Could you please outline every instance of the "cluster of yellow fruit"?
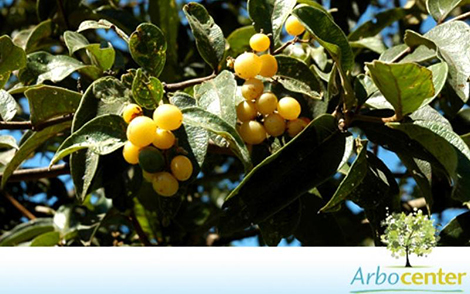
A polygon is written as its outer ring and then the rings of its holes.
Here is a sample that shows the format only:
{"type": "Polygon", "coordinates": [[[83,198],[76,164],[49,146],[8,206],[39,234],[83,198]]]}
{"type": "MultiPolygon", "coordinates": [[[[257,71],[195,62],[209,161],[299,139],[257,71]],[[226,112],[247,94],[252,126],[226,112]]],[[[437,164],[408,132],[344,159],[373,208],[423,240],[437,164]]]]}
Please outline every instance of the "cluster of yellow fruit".
{"type": "MultiPolygon", "coordinates": [[[[292,137],[296,136],[310,121],[305,118],[299,118],[301,111],[301,107],[298,101],[291,97],[284,97],[279,100],[274,93],[268,92],[264,92],[264,85],[262,81],[256,78],[259,74],[266,78],[271,78],[278,72],[278,65],[275,57],[267,53],[263,55],[259,56],[255,52],[263,52],[269,49],[271,45],[271,41],[269,37],[262,33],[257,33],[250,38],[250,46],[255,53],[249,52],[244,53],[237,57],[234,64],[234,70],[238,77],[246,80],[242,87],[241,91],[245,100],[238,105],[236,110],[238,119],[242,123],[238,127],[238,131],[245,142],[254,145],[262,143],[269,135],[275,137],[283,135],[287,131],[288,135],[292,137]]],[[[305,29],[295,16],[290,16],[286,22],[286,29],[289,34],[296,35],[303,33],[305,29]]]]}
{"type": "Polygon", "coordinates": [[[178,107],[168,104],[163,104],[156,109],[153,114],[153,119],[143,115],[142,108],[135,104],[129,104],[125,108],[122,114],[125,122],[129,124],[127,130],[127,141],[123,149],[123,158],[130,164],[139,164],[143,171],[144,179],[152,183],[154,189],[159,195],[168,197],[176,194],[179,188],[179,181],[185,181],[189,179],[193,172],[193,167],[189,158],[183,155],[178,155],[171,159],[169,166],[170,172],[164,171],[168,166],[162,151],[167,150],[174,146],[176,140],[172,131],[177,129],[181,126],[183,119],[182,113],[178,107]]]}

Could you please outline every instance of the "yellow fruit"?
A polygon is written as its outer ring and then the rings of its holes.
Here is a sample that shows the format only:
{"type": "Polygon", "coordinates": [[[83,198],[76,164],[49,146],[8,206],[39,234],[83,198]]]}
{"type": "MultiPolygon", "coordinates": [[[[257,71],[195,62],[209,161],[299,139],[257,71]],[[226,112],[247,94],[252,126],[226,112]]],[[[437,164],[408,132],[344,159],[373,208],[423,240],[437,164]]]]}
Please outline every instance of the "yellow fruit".
{"type": "Polygon", "coordinates": [[[163,104],[154,111],[153,118],[159,128],[166,130],[174,130],[178,129],[181,125],[183,120],[183,115],[180,109],[174,105],[168,104],[163,104]]]}
{"type": "Polygon", "coordinates": [[[152,182],[152,184],[155,191],[155,192],[162,196],[169,197],[170,197],[176,194],[179,188],[179,184],[175,177],[169,173],[167,172],[161,172],[156,174],[155,175],[152,182]]]}
{"type": "Polygon", "coordinates": [[[265,55],[260,56],[261,64],[261,69],[259,74],[264,77],[272,77],[277,73],[278,69],[278,65],[277,61],[275,57],[269,54],[265,54],[265,55]]]}
{"type": "Polygon", "coordinates": [[[282,135],[285,131],[286,127],[286,123],[284,119],[278,114],[273,114],[275,113],[268,115],[264,120],[264,126],[265,128],[267,133],[272,136],[275,137],[282,135]]]}
{"type": "Polygon", "coordinates": [[[298,118],[301,112],[301,107],[298,101],[291,97],[285,97],[281,99],[280,99],[277,106],[277,110],[278,112],[284,119],[291,120],[298,118]]]}
{"type": "Polygon", "coordinates": [[[250,39],[249,44],[250,42],[250,47],[255,51],[256,51],[260,52],[265,51],[270,47],[270,43],[271,43],[269,38],[267,35],[260,33],[256,33],[258,34],[254,34],[250,39]]]}
{"type": "Polygon", "coordinates": [[[257,113],[256,107],[254,103],[250,101],[243,101],[237,106],[236,110],[238,119],[243,122],[247,121],[252,120],[256,117],[257,113]]]}
{"type": "Polygon", "coordinates": [[[305,31],[305,28],[295,16],[289,16],[287,20],[286,19],[285,27],[288,34],[293,36],[297,36],[301,34],[305,31]]]}
{"type": "Polygon", "coordinates": [[[140,148],[134,145],[129,141],[127,141],[124,146],[123,151],[123,156],[126,162],[127,162],[130,164],[137,164],[139,160],[139,152],[140,148]]]}
{"type": "Polygon", "coordinates": [[[135,117],[143,115],[143,113],[142,109],[139,105],[135,104],[128,104],[124,109],[122,115],[126,123],[130,123],[135,117]]]}
{"type": "Polygon", "coordinates": [[[144,116],[140,116],[133,119],[128,126],[127,133],[128,140],[133,144],[139,147],[144,147],[151,144],[155,138],[156,134],[157,125],[153,120],[148,117],[144,116]]]}
{"type": "Polygon", "coordinates": [[[188,157],[182,155],[178,155],[172,159],[170,166],[171,167],[171,171],[174,177],[180,181],[184,181],[188,180],[191,176],[193,172],[193,166],[191,162],[188,157]]]}
{"type": "Polygon", "coordinates": [[[309,120],[304,118],[300,118],[298,119],[292,120],[287,123],[287,134],[291,137],[293,138],[294,137],[298,134],[308,125],[309,121],[309,120]]]}
{"type": "Polygon", "coordinates": [[[152,144],[156,147],[162,150],[165,150],[170,148],[174,145],[175,141],[175,137],[173,133],[170,131],[157,128],[156,132],[156,136],[152,144]]]}
{"type": "Polygon", "coordinates": [[[258,79],[254,78],[247,80],[243,85],[241,89],[243,97],[248,100],[254,100],[258,98],[262,94],[264,90],[264,86],[262,81],[258,79]]]}
{"type": "Polygon", "coordinates": [[[243,139],[246,143],[256,145],[262,143],[266,138],[266,131],[263,125],[260,123],[256,121],[243,122],[240,128],[240,134],[243,139]]]}
{"type": "Polygon", "coordinates": [[[268,92],[261,95],[261,96],[256,102],[256,107],[258,111],[262,114],[266,115],[271,114],[276,110],[278,102],[276,95],[270,92],[268,92]]]}
{"type": "Polygon", "coordinates": [[[250,79],[256,77],[259,73],[261,69],[261,62],[260,57],[253,53],[243,53],[236,58],[234,66],[235,73],[242,79],[250,79]]]}

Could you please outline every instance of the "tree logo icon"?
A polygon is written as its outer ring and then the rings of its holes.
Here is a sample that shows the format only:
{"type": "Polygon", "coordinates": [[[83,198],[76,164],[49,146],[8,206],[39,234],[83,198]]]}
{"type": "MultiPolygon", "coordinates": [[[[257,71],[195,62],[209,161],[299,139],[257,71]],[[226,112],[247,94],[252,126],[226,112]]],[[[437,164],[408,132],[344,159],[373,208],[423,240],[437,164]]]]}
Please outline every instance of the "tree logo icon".
{"type": "Polygon", "coordinates": [[[406,267],[412,267],[409,260],[410,254],[415,254],[420,257],[431,253],[433,248],[437,245],[438,238],[436,229],[433,225],[433,221],[427,215],[423,215],[422,211],[419,210],[407,215],[404,213],[393,213],[386,218],[383,222],[382,225],[386,227],[385,232],[381,237],[382,242],[387,245],[387,249],[391,251],[393,257],[397,258],[406,256],[406,267]]]}

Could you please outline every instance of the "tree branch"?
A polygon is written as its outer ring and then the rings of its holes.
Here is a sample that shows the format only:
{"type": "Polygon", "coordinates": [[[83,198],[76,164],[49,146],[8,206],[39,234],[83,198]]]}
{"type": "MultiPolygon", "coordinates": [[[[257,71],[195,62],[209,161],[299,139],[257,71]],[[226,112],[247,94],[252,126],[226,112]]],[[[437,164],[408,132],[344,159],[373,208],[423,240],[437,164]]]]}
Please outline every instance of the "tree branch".
{"type": "Polygon", "coordinates": [[[31,220],[33,220],[37,218],[25,207],[12,196],[7,193],[3,193],[4,197],[17,209],[21,212],[22,215],[31,220]]]}
{"type": "Polygon", "coordinates": [[[177,83],[163,84],[165,91],[170,92],[174,92],[180,90],[182,90],[188,87],[196,85],[212,79],[216,77],[216,73],[214,73],[210,75],[209,76],[197,78],[177,83]]]}
{"type": "Polygon", "coordinates": [[[62,123],[73,119],[73,115],[72,114],[68,114],[59,117],[53,118],[51,119],[36,125],[33,125],[31,121],[9,121],[11,122],[0,121],[0,130],[4,129],[11,130],[26,130],[30,129],[34,131],[40,131],[50,126],[62,123]]]}
{"type": "MultiPolygon", "coordinates": [[[[54,178],[58,176],[70,173],[70,169],[68,165],[64,164],[55,165],[50,168],[46,167],[42,168],[24,169],[15,171],[8,179],[9,182],[16,182],[30,180],[35,180],[43,178],[54,178]]],[[[3,173],[0,176],[0,180],[2,179],[3,173]]]]}
{"type": "Polygon", "coordinates": [[[135,215],[134,211],[131,211],[131,213],[129,217],[140,240],[144,246],[152,246],[152,245],[142,228],[135,215]]]}

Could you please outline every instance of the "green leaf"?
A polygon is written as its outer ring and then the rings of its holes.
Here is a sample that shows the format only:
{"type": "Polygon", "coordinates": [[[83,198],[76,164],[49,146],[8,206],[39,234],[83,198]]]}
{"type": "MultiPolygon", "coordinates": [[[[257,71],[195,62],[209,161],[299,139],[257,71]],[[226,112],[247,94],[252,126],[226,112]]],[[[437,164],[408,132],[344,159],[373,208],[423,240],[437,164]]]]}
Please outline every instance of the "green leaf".
{"type": "MultiPolygon", "coordinates": [[[[123,108],[131,101],[131,95],[130,90],[125,87],[119,80],[113,77],[104,77],[97,80],[88,87],[74,116],[72,131],[76,131],[81,128],[84,124],[96,117],[108,114],[114,114],[118,115],[122,113],[123,108]]],[[[85,197],[98,168],[99,159],[99,155],[89,150],[82,150],[75,153],[71,154],[70,158],[71,174],[78,197],[83,200],[85,197]]]]}
{"type": "Polygon", "coordinates": [[[321,88],[318,80],[314,73],[310,69],[307,64],[300,60],[292,57],[281,55],[275,57],[278,62],[278,71],[276,76],[279,77],[278,82],[282,84],[284,88],[290,91],[306,95],[314,99],[321,99],[321,88]]]}
{"type": "Polygon", "coordinates": [[[159,79],[151,76],[149,77],[139,68],[136,73],[132,86],[132,91],[134,99],[140,106],[149,109],[155,109],[161,100],[163,96],[164,92],[163,86],[159,79]]]}
{"type": "Polygon", "coordinates": [[[245,52],[249,52],[251,49],[249,43],[250,38],[256,33],[254,26],[246,26],[237,29],[232,32],[227,38],[228,47],[228,51],[227,55],[234,58],[241,54],[245,52]]]}
{"type": "Polygon", "coordinates": [[[38,132],[33,132],[32,135],[27,138],[26,141],[21,144],[19,149],[15,155],[12,159],[8,164],[5,169],[2,176],[1,187],[4,188],[9,178],[14,171],[19,167],[21,163],[25,160],[40,146],[50,139],[56,137],[58,133],[62,132],[70,128],[72,122],[68,122],[68,121],[63,123],[54,125],[46,128],[38,132]]]}
{"type": "Polygon", "coordinates": [[[425,199],[428,207],[428,211],[430,211],[433,204],[432,186],[432,169],[431,165],[427,162],[414,157],[410,156],[404,152],[400,152],[402,153],[397,153],[401,161],[406,167],[411,174],[413,178],[416,182],[419,188],[421,194],[425,199]]]}
{"type": "Polygon", "coordinates": [[[12,41],[9,36],[1,36],[0,39],[0,89],[2,89],[8,80],[11,72],[15,70],[20,69],[26,66],[26,54],[23,49],[15,45],[12,41]]]}
{"type": "Polygon", "coordinates": [[[443,89],[445,85],[448,75],[448,68],[447,63],[443,62],[429,66],[428,68],[432,73],[433,83],[435,91],[434,95],[431,97],[424,100],[421,106],[427,105],[433,101],[439,94],[443,89]]]}
{"type": "MultiPolygon", "coordinates": [[[[390,123],[386,126],[402,132],[409,136],[413,140],[417,142],[433,155],[445,169],[451,178],[455,178],[455,175],[457,167],[457,155],[454,150],[454,149],[446,140],[429,129],[416,124],[404,123],[390,123]]],[[[431,127],[432,122],[430,123],[423,122],[421,123],[431,127]]],[[[443,133],[444,131],[441,125],[436,125],[443,133]]]]}
{"type": "Polygon", "coordinates": [[[335,174],[344,155],[345,143],[345,135],[339,131],[333,115],[322,115],[313,121],[296,137],[275,153],[268,157],[251,171],[227,198],[223,206],[225,212],[220,224],[221,231],[236,231],[244,228],[253,223],[258,223],[266,220],[304,194],[322,183],[335,174]]]}
{"type": "Polygon", "coordinates": [[[393,105],[398,117],[404,116],[413,112],[419,108],[427,98],[434,97],[435,91],[432,79],[432,72],[426,68],[413,63],[397,64],[389,64],[379,61],[375,61],[372,63],[366,63],[374,82],[386,99],[393,105]]]}
{"type": "Polygon", "coordinates": [[[183,124],[203,128],[222,137],[230,143],[230,147],[232,150],[243,163],[246,171],[250,170],[252,167],[250,155],[245,144],[235,129],[235,127],[229,124],[218,116],[200,108],[196,107],[190,107],[182,109],[183,115],[183,124]]]}
{"type": "Polygon", "coordinates": [[[88,193],[92,185],[92,182],[94,178],[99,166],[100,156],[89,149],[84,150],[80,150],[70,155],[70,167],[72,179],[74,183],[76,195],[77,195],[80,201],[83,201],[88,193]]]}
{"type": "Polygon", "coordinates": [[[342,246],[346,245],[345,243],[343,229],[339,225],[334,215],[331,214],[319,213],[318,212],[325,204],[324,200],[317,196],[306,193],[300,197],[301,203],[301,218],[294,235],[302,244],[302,246],[342,246]]]}
{"type": "Polygon", "coordinates": [[[155,0],[149,2],[148,12],[150,16],[151,21],[160,28],[166,37],[167,45],[167,61],[164,72],[168,72],[168,75],[174,75],[173,72],[177,70],[178,64],[178,46],[177,42],[178,34],[178,29],[180,24],[179,11],[179,7],[175,0],[155,0]],[[170,67],[170,71],[165,70],[170,67]]]}
{"type": "Polygon", "coordinates": [[[165,37],[160,29],[154,25],[149,23],[143,23],[137,27],[136,31],[131,34],[129,41],[129,49],[135,62],[155,77],[159,76],[165,66],[167,45],[165,37]]]}
{"type": "MultiPolygon", "coordinates": [[[[53,22],[49,19],[40,23],[35,27],[33,29],[29,30],[27,36],[24,40],[23,48],[27,53],[31,53],[40,49],[51,45],[51,41],[47,39],[51,37],[53,30],[53,22]]],[[[18,40],[15,36],[15,42],[18,40]]]]}
{"type": "Polygon", "coordinates": [[[368,49],[379,54],[382,54],[386,49],[386,48],[382,40],[378,38],[374,37],[367,37],[369,38],[365,38],[355,41],[351,41],[349,42],[351,47],[354,48],[363,48],[368,49]]]}
{"type": "Polygon", "coordinates": [[[282,30],[285,22],[287,18],[296,4],[296,0],[249,0],[247,4],[247,9],[250,16],[254,23],[255,29],[258,33],[262,30],[264,34],[273,34],[274,43],[279,43],[282,30]]]}
{"type": "MultiPolygon", "coordinates": [[[[203,128],[197,127],[187,124],[183,122],[184,130],[185,131],[187,140],[190,146],[192,152],[199,166],[202,167],[207,153],[207,149],[209,144],[209,135],[207,130],[203,128]]],[[[192,97],[182,92],[176,92],[174,96],[170,100],[171,103],[181,109],[192,107],[196,106],[196,100],[192,97]]]]}
{"type": "Polygon", "coordinates": [[[55,230],[52,222],[52,218],[38,218],[28,222],[19,224],[10,231],[3,234],[0,238],[0,246],[15,246],[19,244],[30,240],[42,234],[55,230]]]}
{"type": "Polygon", "coordinates": [[[54,246],[58,244],[60,240],[60,233],[58,232],[48,232],[38,236],[33,239],[30,245],[32,247],[38,247],[54,246]]]}
{"type": "Polygon", "coordinates": [[[354,195],[356,189],[358,189],[368,174],[369,170],[369,167],[367,159],[367,142],[365,142],[353,163],[350,168],[349,171],[330,200],[320,211],[323,212],[331,212],[336,211],[339,205],[344,201],[351,198],[350,195],[354,195]]]}
{"type": "Polygon", "coordinates": [[[346,36],[339,26],[331,19],[329,15],[322,10],[308,6],[300,6],[293,11],[293,14],[297,16],[298,18],[313,35],[316,41],[328,51],[336,62],[338,62],[345,72],[352,70],[354,63],[354,56],[346,36]]]}
{"type": "Polygon", "coordinates": [[[270,246],[277,246],[282,239],[291,236],[295,231],[299,223],[301,215],[301,202],[299,198],[291,204],[277,213],[267,220],[259,223],[259,227],[261,231],[264,241],[270,246]]]}
{"type": "Polygon", "coordinates": [[[115,58],[115,53],[114,49],[109,42],[107,48],[101,48],[101,44],[90,44],[84,36],[79,33],[70,31],[66,31],[64,34],[64,40],[69,51],[69,54],[72,55],[79,50],[86,49],[90,56],[90,58],[94,65],[100,66],[103,70],[109,70],[113,66],[115,58]]]}
{"type": "Polygon", "coordinates": [[[394,123],[386,124],[390,127],[401,131],[405,133],[411,138],[418,142],[436,158],[445,169],[448,175],[452,179],[454,186],[453,193],[453,197],[460,201],[465,202],[470,200],[467,191],[470,187],[470,183],[468,179],[470,178],[470,149],[460,137],[445,125],[431,121],[417,121],[413,124],[409,124],[403,123],[402,124],[394,123]]]}
{"type": "Polygon", "coordinates": [[[215,78],[195,87],[195,97],[197,102],[197,106],[205,110],[218,116],[229,124],[230,126],[235,127],[237,119],[235,101],[235,97],[237,89],[237,85],[234,74],[228,71],[224,71],[215,78]]]}
{"type": "Polygon", "coordinates": [[[424,37],[434,42],[438,48],[439,54],[449,67],[449,75],[448,82],[463,102],[467,102],[470,92],[470,86],[468,80],[470,76],[470,56],[466,53],[470,47],[470,26],[464,22],[460,21],[454,21],[437,26],[424,35],[424,37]]]}
{"type": "Polygon", "coordinates": [[[17,104],[15,99],[9,93],[4,90],[0,90],[0,114],[1,118],[5,121],[9,121],[13,119],[17,112],[17,104]]]}
{"type": "Polygon", "coordinates": [[[115,30],[117,34],[127,42],[129,42],[129,36],[123,31],[111,22],[105,19],[101,19],[98,21],[90,20],[84,21],[81,23],[77,31],[79,33],[86,30],[95,29],[103,29],[107,30],[111,29],[115,30]]]}
{"type": "Polygon", "coordinates": [[[400,20],[410,13],[409,9],[398,8],[394,8],[377,14],[370,20],[364,23],[357,28],[349,34],[348,39],[351,41],[355,41],[365,38],[374,36],[378,34],[385,28],[391,25],[395,22],[400,20]]]}
{"type": "Polygon", "coordinates": [[[450,12],[459,5],[462,1],[463,0],[427,0],[426,2],[426,6],[428,11],[436,21],[436,22],[440,23],[444,21],[450,12]]]}
{"type": "Polygon", "coordinates": [[[19,72],[19,80],[26,85],[43,83],[45,81],[49,80],[55,83],[60,82],[74,72],[79,71],[79,72],[88,76],[93,79],[97,79],[102,73],[101,69],[95,66],[86,65],[72,57],[61,55],[53,55],[47,52],[36,52],[27,56],[28,61],[26,67],[19,72]]]}
{"type": "Polygon", "coordinates": [[[218,70],[219,64],[223,60],[225,49],[225,39],[221,28],[216,24],[203,5],[193,2],[192,2],[182,7],[188,21],[196,41],[197,48],[201,56],[214,70],[218,70]]]}
{"type": "Polygon", "coordinates": [[[456,217],[449,222],[442,230],[439,235],[440,239],[438,242],[438,245],[443,246],[466,246],[470,245],[470,212],[466,212],[456,217]]]}
{"type": "Polygon", "coordinates": [[[32,125],[36,125],[42,123],[52,118],[63,115],[72,114],[76,111],[82,97],[80,93],[73,91],[64,88],[46,85],[41,85],[41,86],[32,88],[26,91],[25,95],[28,99],[30,109],[32,125]]]}
{"type": "Polygon", "coordinates": [[[17,146],[16,140],[13,136],[7,135],[0,135],[0,149],[4,149],[8,148],[9,149],[13,148],[14,149],[18,149],[18,144],[17,146]]]}
{"type": "Polygon", "coordinates": [[[120,115],[108,114],[94,118],[76,131],[62,143],[51,161],[51,165],[55,163],[64,157],[76,151],[87,148],[96,154],[103,155],[109,154],[122,147],[125,143],[127,139],[126,134],[127,125],[120,115]]]}

